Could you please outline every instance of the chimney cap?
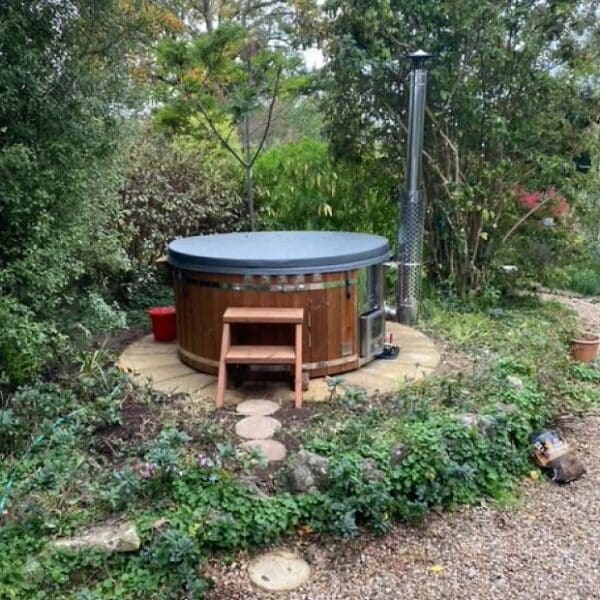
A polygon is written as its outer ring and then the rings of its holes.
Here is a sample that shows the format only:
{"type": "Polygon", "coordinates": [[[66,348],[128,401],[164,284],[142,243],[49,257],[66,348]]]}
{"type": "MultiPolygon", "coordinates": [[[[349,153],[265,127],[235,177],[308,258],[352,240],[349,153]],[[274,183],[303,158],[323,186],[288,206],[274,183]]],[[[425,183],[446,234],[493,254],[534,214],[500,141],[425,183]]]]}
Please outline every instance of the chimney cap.
{"type": "Polygon", "coordinates": [[[433,54],[420,49],[412,53],[407,56],[412,62],[415,66],[423,64],[426,61],[432,58],[433,54]]]}

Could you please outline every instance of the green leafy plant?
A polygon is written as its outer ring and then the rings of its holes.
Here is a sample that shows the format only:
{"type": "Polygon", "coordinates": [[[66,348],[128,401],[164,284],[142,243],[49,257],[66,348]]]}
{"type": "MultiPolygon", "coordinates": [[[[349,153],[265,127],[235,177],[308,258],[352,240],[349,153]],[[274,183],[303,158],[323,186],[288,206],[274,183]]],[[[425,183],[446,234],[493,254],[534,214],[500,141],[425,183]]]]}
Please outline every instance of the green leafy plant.
{"type": "Polygon", "coordinates": [[[170,528],[164,533],[159,535],[153,542],[150,547],[143,552],[142,561],[152,570],[160,572],[162,581],[161,591],[165,598],[180,598],[182,594],[191,599],[202,599],[209,588],[208,582],[199,575],[199,570],[201,566],[202,555],[196,541],[184,532],[170,528]]]}
{"type": "Polygon", "coordinates": [[[600,383],[600,362],[598,361],[591,364],[577,363],[573,364],[570,369],[570,374],[575,378],[583,381],[590,382],[600,383]]]}
{"type": "Polygon", "coordinates": [[[317,140],[305,139],[298,143],[276,146],[264,153],[257,161],[254,174],[256,183],[259,218],[263,227],[270,229],[311,229],[365,231],[386,235],[391,241],[395,238],[394,229],[396,215],[395,184],[383,174],[377,178],[376,162],[366,159],[363,165],[348,165],[342,162],[335,162],[326,143],[317,140]]]}

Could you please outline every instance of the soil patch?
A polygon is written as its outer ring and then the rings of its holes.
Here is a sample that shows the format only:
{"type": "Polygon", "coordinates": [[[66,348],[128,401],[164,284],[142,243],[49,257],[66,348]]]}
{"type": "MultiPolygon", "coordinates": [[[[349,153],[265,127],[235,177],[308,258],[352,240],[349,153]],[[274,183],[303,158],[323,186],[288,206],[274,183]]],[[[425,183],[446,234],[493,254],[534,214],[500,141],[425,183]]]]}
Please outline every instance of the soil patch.
{"type": "Polygon", "coordinates": [[[153,405],[127,400],[121,408],[121,424],[105,426],[96,431],[95,447],[99,453],[109,456],[115,456],[119,454],[118,447],[124,445],[130,446],[139,444],[156,437],[161,428],[163,419],[161,408],[153,405]]]}
{"type": "Polygon", "coordinates": [[[117,354],[121,354],[127,346],[150,333],[150,328],[139,325],[133,327],[115,332],[109,335],[103,334],[92,337],[92,348],[98,349],[103,346],[108,350],[117,354]]]}

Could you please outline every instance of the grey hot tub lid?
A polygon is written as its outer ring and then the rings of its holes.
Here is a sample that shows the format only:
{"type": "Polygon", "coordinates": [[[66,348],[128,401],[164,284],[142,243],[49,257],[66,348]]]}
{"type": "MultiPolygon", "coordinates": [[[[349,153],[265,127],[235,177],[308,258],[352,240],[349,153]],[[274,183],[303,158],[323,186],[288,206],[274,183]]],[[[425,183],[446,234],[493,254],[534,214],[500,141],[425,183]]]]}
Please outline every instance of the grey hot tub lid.
{"type": "Polygon", "coordinates": [[[193,271],[228,274],[259,274],[264,275],[339,272],[374,265],[388,260],[391,255],[387,238],[370,234],[345,232],[284,231],[280,232],[229,233],[183,238],[170,242],[168,250],[168,262],[174,268],[193,271]]]}

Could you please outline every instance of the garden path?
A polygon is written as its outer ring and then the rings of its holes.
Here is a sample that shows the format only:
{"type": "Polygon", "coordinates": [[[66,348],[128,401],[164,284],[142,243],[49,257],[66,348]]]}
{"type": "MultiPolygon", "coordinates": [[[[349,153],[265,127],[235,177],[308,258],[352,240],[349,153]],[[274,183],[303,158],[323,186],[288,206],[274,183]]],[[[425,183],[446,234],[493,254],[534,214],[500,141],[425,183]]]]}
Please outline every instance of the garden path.
{"type": "Polygon", "coordinates": [[[598,333],[600,333],[600,298],[585,298],[563,294],[542,293],[541,298],[545,300],[550,300],[559,302],[568,306],[578,313],[583,330],[598,333]]]}

